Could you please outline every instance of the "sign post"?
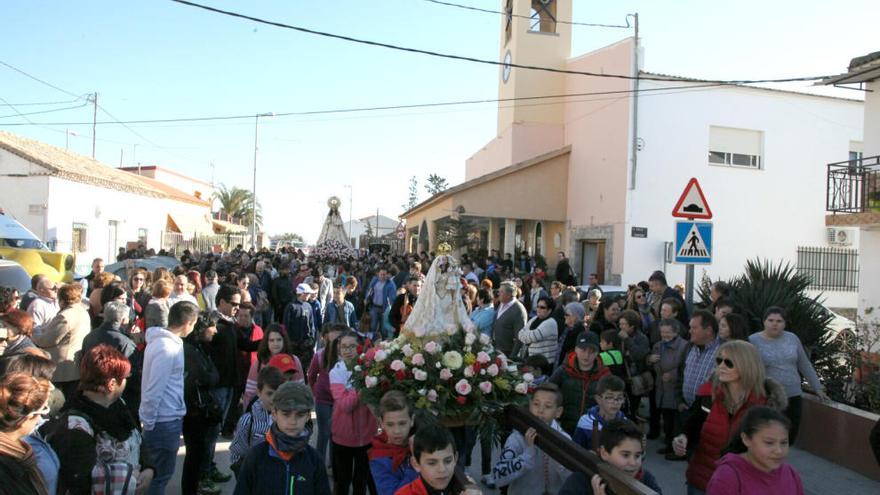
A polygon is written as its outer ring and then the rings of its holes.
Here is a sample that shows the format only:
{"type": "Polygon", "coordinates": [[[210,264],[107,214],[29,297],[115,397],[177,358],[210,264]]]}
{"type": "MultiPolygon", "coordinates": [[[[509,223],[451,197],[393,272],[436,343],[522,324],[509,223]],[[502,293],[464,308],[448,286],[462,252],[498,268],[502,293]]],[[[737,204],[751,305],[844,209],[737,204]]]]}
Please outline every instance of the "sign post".
{"type": "Polygon", "coordinates": [[[709,222],[696,222],[697,219],[707,220],[712,219],[713,215],[703,192],[696,178],[691,178],[673,209],[672,217],[688,219],[684,221],[677,221],[675,227],[674,246],[674,262],[686,264],[686,281],[685,301],[690,312],[692,310],[694,285],[694,264],[711,264],[713,251],[713,224],[709,222]]]}

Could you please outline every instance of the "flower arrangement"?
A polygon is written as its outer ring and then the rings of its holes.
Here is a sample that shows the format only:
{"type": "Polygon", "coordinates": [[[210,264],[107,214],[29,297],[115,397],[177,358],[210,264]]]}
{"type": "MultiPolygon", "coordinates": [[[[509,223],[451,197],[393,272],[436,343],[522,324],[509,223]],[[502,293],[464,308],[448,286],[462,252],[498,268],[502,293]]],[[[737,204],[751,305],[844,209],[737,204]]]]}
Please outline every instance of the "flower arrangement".
{"type": "Polygon", "coordinates": [[[376,407],[384,393],[394,389],[403,391],[417,409],[429,411],[449,425],[460,424],[495,425],[495,415],[509,404],[525,404],[531,383],[517,369],[504,354],[495,351],[488,336],[480,334],[474,329],[459,329],[442,336],[438,335],[421,338],[403,335],[394,340],[382,342],[358,356],[351,379],[363,402],[371,407],[376,407]]]}
{"type": "Polygon", "coordinates": [[[331,239],[323,242],[315,247],[311,254],[317,261],[324,263],[337,263],[355,260],[355,250],[346,245],[340,241],[331,239]]]}

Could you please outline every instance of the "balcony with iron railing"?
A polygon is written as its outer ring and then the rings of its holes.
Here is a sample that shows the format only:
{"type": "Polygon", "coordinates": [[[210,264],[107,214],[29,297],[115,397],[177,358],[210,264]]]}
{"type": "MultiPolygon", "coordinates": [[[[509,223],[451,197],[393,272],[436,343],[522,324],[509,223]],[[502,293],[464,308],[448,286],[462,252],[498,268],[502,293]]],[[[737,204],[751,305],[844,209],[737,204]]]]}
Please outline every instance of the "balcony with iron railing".
{"type": "Polygon", "coordinates": [[[826,203],[826,209],[829,213],[826,217],[826,226],[873,226],[880,225],[880,155],[869,157],[863,157],[858,159],[827,164],[826,203]]]}

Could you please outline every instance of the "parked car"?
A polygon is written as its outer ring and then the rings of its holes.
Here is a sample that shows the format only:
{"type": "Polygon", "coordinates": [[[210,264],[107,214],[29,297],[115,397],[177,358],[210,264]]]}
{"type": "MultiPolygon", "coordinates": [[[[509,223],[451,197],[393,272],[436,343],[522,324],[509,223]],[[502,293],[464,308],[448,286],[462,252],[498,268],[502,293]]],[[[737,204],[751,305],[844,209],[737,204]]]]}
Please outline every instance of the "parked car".
{"type": "Polygon", "coordinates": [[[130,259],[115,263],[105,266],[105,271],[115,274],[123,281],[127,281],[128,277],[128,271],[133,268],[143,268],[150,272],[158,268],[163,267],[172,270],[180,264],[179,260],[173,257],[167,256],[157,256],[146,258],[130,259]]]}
{"type": "Polygon", "coordinates": [[[72,253],[58,252],[53,252],[34,234],[13,218],[0,212],[0,257],[17,262],[31,276],[42,273],[55,282],[70,282],[74,280],[75,257],[72,253]]]}
{"type": "MultiPolygon", "coordinates": [[[[599,285],[599,287],[602,292],[602,298],[625,298],[627,291],[626,287],[610,285],[599,285]]],[[[580,294],[580,301],[586,301],[588,297],[589,285],[582,285],[575,287],[580,294]]]]}
{"type": "Polygon", "coordinates": [[[0,260],[0,287],[13,287],[17,289],[20,294],[25,294],[31,287],[31,278],[23,267],[19,264],[13,261],[7,260],[0,260]]]}

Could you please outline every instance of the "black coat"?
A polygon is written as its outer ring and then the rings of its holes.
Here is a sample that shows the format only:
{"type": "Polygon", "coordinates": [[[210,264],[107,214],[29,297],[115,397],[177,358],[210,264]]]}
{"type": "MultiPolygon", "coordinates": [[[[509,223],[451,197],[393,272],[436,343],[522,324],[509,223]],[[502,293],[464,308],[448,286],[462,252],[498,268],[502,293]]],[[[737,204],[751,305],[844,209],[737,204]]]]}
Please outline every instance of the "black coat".
{"type": "Polygon", "coordinates": [[[557,265],[555,271],[555,279],[568,286],[572,286],[577,284],[577,281],[568,259],[562,259],[557,265]]]}
{"type": "Polygon", "coordinates": [[[17,460],[4,455],[0,455],[0,480],[3,480],[0,484],[0,495],[36,495],[39,493],[32,483],[30,478],[20,462],[17,460]]]}

